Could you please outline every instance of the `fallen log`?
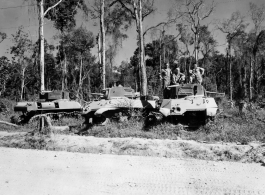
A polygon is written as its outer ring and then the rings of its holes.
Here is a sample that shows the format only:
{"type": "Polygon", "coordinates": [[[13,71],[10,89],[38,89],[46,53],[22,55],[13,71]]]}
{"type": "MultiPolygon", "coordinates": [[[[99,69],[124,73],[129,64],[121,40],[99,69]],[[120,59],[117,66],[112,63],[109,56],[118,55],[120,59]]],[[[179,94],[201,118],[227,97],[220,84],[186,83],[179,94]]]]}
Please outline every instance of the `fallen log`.
{"type": "Polygon", "coordinates": [[[1,124],[10,125],[8,126],[20,127],[18,125],[4,121],[0,121],[1,124]]]}

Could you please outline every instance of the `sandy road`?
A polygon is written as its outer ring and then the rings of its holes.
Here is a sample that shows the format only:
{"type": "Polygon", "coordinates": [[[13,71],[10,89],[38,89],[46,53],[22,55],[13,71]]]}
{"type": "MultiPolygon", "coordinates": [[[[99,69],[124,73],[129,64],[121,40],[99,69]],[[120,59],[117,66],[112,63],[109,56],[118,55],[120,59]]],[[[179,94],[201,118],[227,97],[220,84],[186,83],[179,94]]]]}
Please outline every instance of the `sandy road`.
{"type": "Polygon", "coordinates": [[[265,194],[265,168],[259,164],[248,164],[225,162],[220,162],[167,158],[112,155],[88,154],[64,152],[44,151],[4,148],[0,148],[0,195],[37,195],[65,195],[69,194],[73,195],[84,194],[133,194],[137,195],[146,194],[167,194],[204,195],[208,194],[233,195],[240,195],[265,194]]]}

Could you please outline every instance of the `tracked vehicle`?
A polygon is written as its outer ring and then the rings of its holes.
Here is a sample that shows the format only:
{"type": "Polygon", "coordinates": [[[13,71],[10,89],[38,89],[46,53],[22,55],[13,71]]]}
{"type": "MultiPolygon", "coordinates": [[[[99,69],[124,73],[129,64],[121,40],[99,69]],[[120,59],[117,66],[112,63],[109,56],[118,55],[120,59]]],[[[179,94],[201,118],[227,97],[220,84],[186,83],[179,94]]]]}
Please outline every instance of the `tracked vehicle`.
{"type": "Polygon", "coordinates": [[[82,109],[82,107],[79,102],[70,100],[69,97],[69,92],[63,91],[45,91],[39,94],[39,98],[37,101],[27,102],[19,102],[15,105],[14,110],[16,112],[21,112],[22,114],[18,122],[21,123],[27,123],[33,116],[38,114],[53,113],[72,113],[77,112],[81,113],[82,109]]]}
{"type": "Polygon", "coordinates": [[[159,107],[154,111],[150,113],[146,119],[146,123],[150,124],[154,124],[155,121],[165,119],[171,122],[176,123],[180,123],[189,127],[194,127],[202,125],[207,123],[210,119],[214,119],[217,113],[218,107],[214,97],[222,97],[225,95],[222,93],[210,92],[206,91],[202,85],[198,84],[182,84],[178,85],[172,85],[165,89],[164,95],[164,99],[160,102],[159,107]]]}
{"type": "Polygon", "coordinates": [[[85,124],[99,124],[103,125],[110,119],[116,120],[127,119],[135,116],[135,111],[139,111],[142,114],[148,113],[148,112],[156,107],[156,103],[157,97],[148,97],[146,101],[146,99],[141,99],[139,95],[132,88],[128,87],[114,87],[105,89],[102,93],[94,94],[100,97],[97,101],[93,101],[89,103],[84,107],[82,116],[85,118],[85,124]]]}

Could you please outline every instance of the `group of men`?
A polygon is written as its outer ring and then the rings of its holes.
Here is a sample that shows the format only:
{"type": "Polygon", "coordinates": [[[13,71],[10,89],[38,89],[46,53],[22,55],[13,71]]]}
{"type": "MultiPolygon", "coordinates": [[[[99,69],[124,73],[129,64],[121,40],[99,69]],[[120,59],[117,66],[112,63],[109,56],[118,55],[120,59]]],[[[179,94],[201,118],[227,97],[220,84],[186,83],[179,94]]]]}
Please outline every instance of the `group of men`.
{"type": "MultiPolygon", "coordinates": [[[[165,69],[162,69],[161,72],[161,78],[163,82],[163,88],[165,88],[170,85],[175,85],[179,84],[184,83],[186,79],[185,74],[181,73],[179,67],[176,68],[172,71],[170,68],[169,63],[166,63],[166,65],[165,69]]],[[[190,83],[194,83],[201,84],[202,82],[202,76],[204,73],[204,68],[198,67],[197,64],[194,64],[194,68],[191,70],[189,70],[190,75],[187,81],[185,82],[190,83]]]]}

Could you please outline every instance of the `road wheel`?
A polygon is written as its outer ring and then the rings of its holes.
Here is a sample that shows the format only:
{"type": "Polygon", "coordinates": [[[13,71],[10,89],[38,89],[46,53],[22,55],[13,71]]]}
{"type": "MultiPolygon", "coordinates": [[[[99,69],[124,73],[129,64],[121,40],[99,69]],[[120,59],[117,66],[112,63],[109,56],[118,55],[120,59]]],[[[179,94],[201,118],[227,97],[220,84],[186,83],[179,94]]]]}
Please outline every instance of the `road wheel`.
{"type": "Polygon", "coordinates": [[[104,126],[109,122],[109,118],[104,117],[106,116],[100,115],[102,116],[97,116],[93,117],[93,123],[97,125],[101,125],[104,126]]]}
{"type": "Polygon", "coordinates": [[[145,126],[150,126],[156,124],[157,120],[157,118],[153,115],[148,115],[145,119],[145,126]]]}

